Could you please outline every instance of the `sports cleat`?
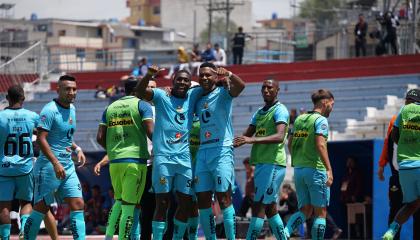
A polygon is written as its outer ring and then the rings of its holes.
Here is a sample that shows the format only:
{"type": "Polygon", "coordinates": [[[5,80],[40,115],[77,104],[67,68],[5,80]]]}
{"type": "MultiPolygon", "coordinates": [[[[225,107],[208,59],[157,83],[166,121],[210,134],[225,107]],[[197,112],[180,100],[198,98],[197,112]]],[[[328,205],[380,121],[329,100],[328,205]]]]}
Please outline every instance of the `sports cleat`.
{"type": "Polygon", "coordinates": [[[393,240],[394,238],[394,236],[391,231],[388,231],[383,235],[382,240],[393,240]]]}

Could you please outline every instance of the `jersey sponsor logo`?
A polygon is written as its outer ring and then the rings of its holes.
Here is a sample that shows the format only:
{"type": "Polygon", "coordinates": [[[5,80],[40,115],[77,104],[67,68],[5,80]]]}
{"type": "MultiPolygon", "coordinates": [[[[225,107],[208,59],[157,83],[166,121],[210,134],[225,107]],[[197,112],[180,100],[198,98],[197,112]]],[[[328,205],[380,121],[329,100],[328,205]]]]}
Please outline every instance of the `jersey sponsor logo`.
{"type": "Polygon", "coordinates": [[[403,129],[409,130],[420,131],[420,124],[412,122],[404,122],[403,125],[403,129]]]}
{"type": "Polygon", "coordinates": [[[271,187],[269,187],[266,192],[267,192],[268,195],[271,195],[273,192],[273,188],[271,187]]]}
{"type": "Polygon", "coordinates": [[[123,118],[121,119],[114,119],[109,121],[108,123],[108,127],[125,126],[135,125],[134,124],[134,123],[133,119],[129,118],[123,118]]]}
{"type": "Polygon", "coordinates": [[[208,123],[210,120],[211,115],[209,111],[205,110],[207,111],[202,112],[201,117],[203,123],[208,123]]]}
{"type": "Polygon", "coordinates": [[[176,114],[174,119],[176,123],[180,124],[181,126],[185,121],[185,115],[182,113],[178,113],[180,114],[176,114]]]}
{"type": "Polygon", "coordinates": [[[298,138],[306,138],[310,135],[309,134],[307,131],[303,130],[298,130],[300,131],[296,131],[293,135],[293,137],[298,138]]]}
{"type": "Polygon", "coordinates": [[[175,134],[175,138],[178,139],[182,137],[182,134],[179,132],[178,132],[175,134]]]}
{"type": "Polygon", "coordinates": [[[1,167],[4,168],[8,168],[12,165],[11,164],[10,162],[6,162],[2,164],[1,167]]]}
{"type": "Polygon", "coordinates": [[[163,185],[167,184],[167,181],[165,177],[160,177],[159,182],[162,186],[163,185]]]}
{"type": "Polygon", "coordinates": [[[27,119],[22,117],[20,118],[8,118],[8,122],[25,122],[26,120],[27,119]]]}
{"type": "Polygon", "coordinates": [[[61,158],[70,158],[71,157],[71,153],[66,153],[62,152],[57,155],[61,158]]]}
{"type": "Polygon", "coordinates": [[[257,129],[256,133],[256,137],[265,136],[266,136],[266,128],[260,128],[258,129],[257,129]]]}
{"type": "Polygon", "coordinates": [[[200,144],[203,145],[208,144],[215,143],[219,142],[219,139],[213,139],[211,140],[205,141],[200,144]]]}
{"type": "Polygon", "coordinates": [[[206,131],[204,135],[206,139],[207,137],[207,139],[210,138],[212,136],[211,132],[207,131],[206,131]]]}
{"type": "Polygon", "coordinates": [[[70,128],[67,132],[67,138],[70,139],[71,139],[74,134],[74,128],[70,128]]]}

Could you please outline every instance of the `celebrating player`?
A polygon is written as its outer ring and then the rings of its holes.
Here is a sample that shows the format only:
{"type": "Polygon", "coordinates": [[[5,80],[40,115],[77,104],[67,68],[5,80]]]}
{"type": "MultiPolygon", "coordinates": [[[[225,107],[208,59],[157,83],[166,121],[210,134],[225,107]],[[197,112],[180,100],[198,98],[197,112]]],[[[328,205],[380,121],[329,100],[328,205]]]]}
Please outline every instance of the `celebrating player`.
{"type": "Polygon", "coordinates": [[[267,217],[272,231],[277,239],[286,239],[283,223],[277,211],[278,193],[286,171],[286,157],[284,141],[286,138],[289,121],[289,114],[287,108],[276,99],[279,91],[279,85],[277,81],[273,80],[265,80],[262,85],[261,92],[266,106],[260,108],[253,116],[250,124],[243,135],[234,139],[234,146],[238,147],[244,144],[253,144],[251,152],[250,164],[255,165],[255,195],[252,210],[252,216],[247,235],[247,239],[257,239],[263,226],[265,214],[267,217]]]}

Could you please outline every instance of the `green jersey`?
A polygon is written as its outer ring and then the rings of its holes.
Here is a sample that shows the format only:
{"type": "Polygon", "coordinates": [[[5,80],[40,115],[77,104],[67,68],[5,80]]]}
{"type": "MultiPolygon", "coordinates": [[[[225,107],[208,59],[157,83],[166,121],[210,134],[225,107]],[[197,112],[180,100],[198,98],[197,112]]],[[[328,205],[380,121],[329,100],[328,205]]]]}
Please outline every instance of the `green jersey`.
{"type": "Polygon", "coordinates": [[[328,137],[328,122],[326,118],[322,116],[317,112],[308,112],[310,113],[303,114],[296,118],[294,125],[294,129],[292,143],[292,167],[305,167],[312,168],[320,170],[326,170],[323,162],[316,148],[316,135],[321,135],[327,139],[328,137]]]}
{"type": "Polygon", "coordinates": [[[190,131],[190,142],[189,146],[191,155],[192,164],[194,165],[195,163],[196,157],[200,144],[200,121],[194,121],[192,127],[190,131]]]}
{"type": "MultiPolygon", "coordinates": [[[[289,123],[289,114],[287,108],[282,104],[276,103],[267,110],[261,107],[254,115],[252,120],[251,125],[255,126],[256,130],[255,137],[264,137],[272,135],[277,133],[277,124],[286,124],[286,127],[289,123]]],[[[286,155],[284,142],[280,143],[264,144],[253,144],[251,152],[250,163],[254,165],[259,164],[273,164],[277,165],[286,166],[286,155]]],[[[287,127],[285,130],[285,140],[287,136],[287,127]]]]}
{"type": "Polygon", "coordinates": [[[142,125],[143,120],[152,119],[153,115],[150,104],[139,99],[133,96],[126,96],[109,105],[103,116],[103,124],[106,124],[107,128],[106,139],[106,148],[108,156],[111,162],[123,162],[126,160],[137,160],[142,163],[146,161],[149,157],[147,142],[146,132],[142,125]]]}
{"type": "Polygon", "coordinates": [[[420,105],[413,103],[407,105],[403,107],[395,123],[399,130],[400,135],[398,143],[397,154],[397,158],[398,162],[405,161],[420,161],[420,105]]]}

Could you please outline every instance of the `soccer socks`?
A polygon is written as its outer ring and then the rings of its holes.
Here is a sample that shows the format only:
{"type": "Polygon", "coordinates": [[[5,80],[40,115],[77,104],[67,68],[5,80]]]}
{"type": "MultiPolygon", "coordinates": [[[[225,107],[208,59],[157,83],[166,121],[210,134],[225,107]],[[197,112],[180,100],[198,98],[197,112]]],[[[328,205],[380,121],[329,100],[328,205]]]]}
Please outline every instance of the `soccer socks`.
{"type": "Polygon", "coordinates": [[[319,217],[314,220],[311,231],[312,239],[313,240],[323,240],[324,238],[325,231],[326,227],[326,219],[324,218],[319,218],[319,217]]]}
{"type": "Polygon", "coordinates": [[[227,240],[231,240],[235,239],[236,230],[235,227],[235,210],[232,204],[230,206],[222,210],[223,214],[224,221],[224,225],[226,237],[227,240]]]}
{"type": "Polygon", "coordinates": [[[139,240],[140,238],[140,223],[139,225],[140,209],[138,208],[134,208],[133,223],[132,227],[131,232],[130,240],[139,240]]]}
{"type": "Polygon", "coordinates": [[[112,239],[113,236],[117,227],[118,222],[119,224],[119,219],[121,215],[121,202],[120,200],[116,200],[109,213],[106,231],[106,239],[112,239]]]}
{"type": "Polygon", "coordinates": [[[70,214],[70,221],[71,225],[70,226],[74,240],[85,239],[86,237],[85,223],[84,218],[84,214],[83,210],[78,210],[80,211],[71,211],[70,214]]]}
{"type": "Polygon", "coordinates": [[[121,208],[121,217],[119,223],[119,233],[118,238],[119,240],[122,239],[124,240],[129,238],[131,233],[131,230],[133,222],[133,217],[134,213],[135,205],[122,205],[121,208]]]}
{"type": "Polygon", "coordinates": [[[30,215],[28,214],[24,214],[20,216],[20,233],[23,233],[24,231],[24,227],[27,220],[30,215]]]}
{"type": "Polygon", "coordinates": [[[255,217],[252,217],[251,220],[246,237],[247,240],[256,240],[258,237],[260,233],[264,223],[264,219],[255,217]]]}
{"type": "Polygon", "coordinates": [[[305,222],[306,218],[304,214],[300,211],[298,211],[290,217],[287,223],[286,229],[285,230],[287,237],[290,237],[290,234],[294,232],[299,226],[305,222]]]}
{"type": "Polygon", "coordinates": [[[164,231],[165,233],[166,224],[165,222],[153,221],[152,224],[152,229],[153,235],[152,239],[155,240],[161,240],[163,239],[164,231]]]}
{"type": "Polygon", "coordinates": [[[208,208],[206,209],[199,209],[199,213],[200,223],[204,233],[206,240],[215,240],[216,238],[215,227],[215,223],[214,216],[212,210],[212,208],[208,208]]]}
{"type": "Polygon", "coordinates": [[[282,220],[279,215],[280,214],[277,214],[275,215],[269,219],[268,220],[272,233],[274,234],[277,240],[287,240],[284,227],[282,220]]]}
{"type": "Polygon", "coordinates": [[[10,238],[11,224],[1,224],[0,227],[0,239],[5,240],[9,240],[10,238]]]}
{"type": "Polygon", "coordinates": [[[396,233],[397,233],[401,226],[397,222],[393,221],[390,225],[387,231],[383,237],[383,239],[392,239],[394,238],[396,233]]]}
{"type": "Polygon", "coordinates": [[[196,240],[198,237],[198,226],[199,222],[198,217],[188,218],[188,236],[189,240],[196,240]]]}
{"type": "Polygon", "coordinates": [[[182,222],[174,218],[174,226],[173,239],[176,240],[182,240],[184,236],[185,231],[188,225],[188,223],[184,222],[182,222]]]}
{"type": "Polygon", "coordinates": [[[38,232],[40,228],[40,225],[45,215],[35,210],[33,210],[26,222],[24,228],[24,239],[27,240],[35,240],[37,236],[38,232]]]}

